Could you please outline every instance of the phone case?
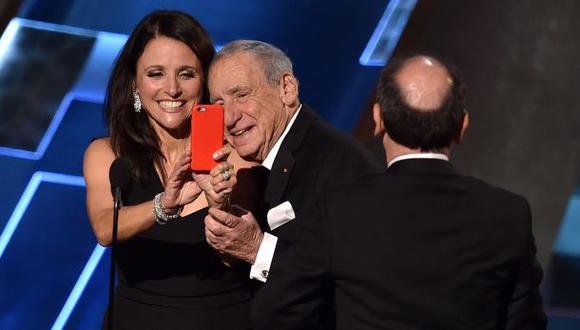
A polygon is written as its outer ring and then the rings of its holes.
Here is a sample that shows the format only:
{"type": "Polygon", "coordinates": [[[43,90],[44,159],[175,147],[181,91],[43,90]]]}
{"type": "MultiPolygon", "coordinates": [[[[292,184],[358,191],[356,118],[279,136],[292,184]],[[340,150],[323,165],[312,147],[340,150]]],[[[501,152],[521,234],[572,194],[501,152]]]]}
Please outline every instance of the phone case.
{"type": "Polygon", "coordinates": [[[194,105],[191,118],[191,170],[198,172],[208,172],[218,164],[212,157],[214,152],[220,149],[223,145],[224,115],[224,111],[221,105],[214,104],[212,105],[194,105]]]}

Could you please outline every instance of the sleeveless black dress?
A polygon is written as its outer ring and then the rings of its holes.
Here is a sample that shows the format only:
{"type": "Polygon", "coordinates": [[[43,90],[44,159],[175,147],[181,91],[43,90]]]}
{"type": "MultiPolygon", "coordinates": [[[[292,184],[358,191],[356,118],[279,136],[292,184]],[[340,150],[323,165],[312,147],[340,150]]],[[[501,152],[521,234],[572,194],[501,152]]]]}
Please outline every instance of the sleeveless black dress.
{"type": "MultiPolygon", "coordinates": [[[[156,224],[148,230],[129,240],[118,244],[116,254],[118,284],[115,294],[113,321],[115,329],[246,329],[250,328],[250,296],[247,279],[249,272],[248,267],[231,268],[223,265],[215,252],[206,242],[204,231],[204,218],[208,212],[206,208],[163,225],[156,224]]],[[[151,181],[145,186],[132,182],[124,199],[124,205],[133,205],[152,200],[156,194],[162,191],[163,187],[154,169],[151,181]]],[[[102,328],[107,325],[106,316],[102,328]]]]}

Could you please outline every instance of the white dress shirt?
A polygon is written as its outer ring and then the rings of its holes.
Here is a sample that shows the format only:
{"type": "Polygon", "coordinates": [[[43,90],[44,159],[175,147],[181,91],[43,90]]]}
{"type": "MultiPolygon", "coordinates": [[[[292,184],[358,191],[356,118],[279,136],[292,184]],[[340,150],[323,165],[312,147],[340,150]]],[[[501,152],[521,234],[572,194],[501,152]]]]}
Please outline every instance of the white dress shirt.
{"type": "Polygon", "coordinates": [[[447,155],[440,153],[415,153],[411,154],[407,154],[396,157],[389,162],[388,163],[387,167],[393,166],[392,165],[397,162],[408,159],[438,159],[442,160],[449,161],[449,159],[447,155]]]}

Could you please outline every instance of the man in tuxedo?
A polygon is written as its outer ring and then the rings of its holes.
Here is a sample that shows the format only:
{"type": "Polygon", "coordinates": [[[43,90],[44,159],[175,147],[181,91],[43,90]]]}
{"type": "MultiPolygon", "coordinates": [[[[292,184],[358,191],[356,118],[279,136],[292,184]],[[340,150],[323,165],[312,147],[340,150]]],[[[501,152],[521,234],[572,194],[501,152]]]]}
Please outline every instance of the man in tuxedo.
{"type": "Polygon", "coordinates": [[[382,171],[382,166],[358,142],[334,129],[317,116],[313,110],[299,101],[298,81],[294,75],[291,61],[282,51],[270,44],[258,41],[238,40],[225,45],[217,54],[209,69],[208,84],[212,102],[223,105],[227,140],[241,157],[261,164],[257,172],[268,172],[262,200],[255,215],[251,213],[228,213],[212,208],[205,220],[207,242],[227,259],[235,258],[251,263],[250,277],[261,282],[267,282],[271,262],[283,263],[285,247],[298,237],[297,223],[305,221],[304,214],[316,195],[331,182],[350,179],[368,173],[382,171]]]}
{"type": "Polygon", "coordinates": [[[384,173],[372,175],[326,190],[312,208],[307,222],[301,222],[300,240],[288,249],[289,263],[273,263],[265,295],[273,295],[254,302],[263,314],[256,325],[256,329],[303,329],[316,328],[320,322],[319,309],[332,296],[336,309],[336,328],[345,329],[545,329],[546,323],[538,287],[543,275],[536,259],[529,204],[522,197],[474,178],[457,174],[448,160],[452,143],[461,141],[469,121],[465,108],[463,86],[455,71],[434,58],[425,56],[416,56],[393,61],[381,72],[373,114],[376,135],[382,136],[388,167],[384,173]],[[268,304],[274,298],[277,304],[268,304]]]}

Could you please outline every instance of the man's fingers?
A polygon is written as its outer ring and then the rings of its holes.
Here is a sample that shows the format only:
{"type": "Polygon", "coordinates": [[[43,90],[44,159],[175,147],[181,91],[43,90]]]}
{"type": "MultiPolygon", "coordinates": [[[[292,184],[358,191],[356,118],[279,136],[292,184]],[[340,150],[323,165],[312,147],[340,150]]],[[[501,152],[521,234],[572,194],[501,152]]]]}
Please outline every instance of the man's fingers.
{"type": "Polygon", "coordinates": [[[222,211],[218,209],[210,208],[210,214],[206,217],[204,221],[207,228],[217,235],[222,235],[230,229],[236,227],[240,220],[240,218],[228,213],[222,211]],[[211,209],[219,211],[213,213],[220,213],[216,215],[212,214],[211,209]]]}
{"type": "Polygon", "coordinates": [[[231,151],[229,147],[227,146],[225,146],[223,147],[215,152],[214,152],[213,156],[214,160],[218,161],[227,159],[231,151]]]}
{"type": "Polygon", "coordinates": [[[240,220],[241,219],[227,212],[220,210],[216,208],[209,208],[209,213],[213,218],[229,228],[233,228],[234,227],[239,223],[240,220]]]}
{"type": "Polygon", "coordinates": [[[204,220],[204,221],[206,232],[208,231],[217,237],[217,236],[221,236],[224,235],[229,228],[224,224],[218,221],[214,218],[212,216],[208,215],[204,220]]]}
{"type": "Polygon", "coordinates": [[[254,222],[257,224],[257,221],[255,217],[252,212],[245,210],[245,213],[240,216],[240,218],[241,218],[247,222],[247,223],[254,222]]]}
{"type": "Polygon", "coordinates": [[[221,193],[225,190],[232,191],[238,180],[234,177],[232,177],[230,181],[226,181],[215,184],[212,184],[212,190],[217,193],[221,193]]]}
{"type": "Polygon", "coordinates": [[[214,167],[209,173],[211,177],[220,177],[225,179],[224,176],[224,172],[226,172],[227,171],[229,176],[231,176],[234,174],[233,171],[233,165],[227,162],[222,162],[214,167]]]}
{"type": "Polygon", "coordinates": [[[216,236],[212,233],[206,230],[206,240],[207,242],[212,248],[217,249],[217,241],[218,241],[216,236]]]}

